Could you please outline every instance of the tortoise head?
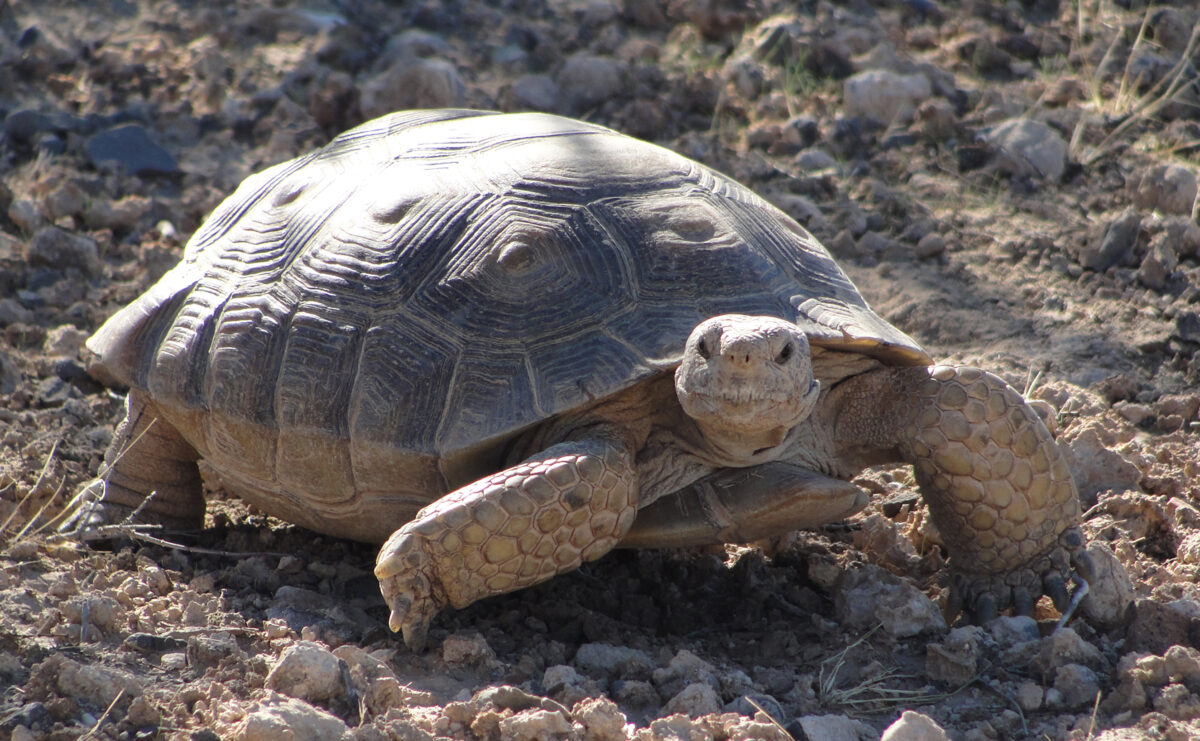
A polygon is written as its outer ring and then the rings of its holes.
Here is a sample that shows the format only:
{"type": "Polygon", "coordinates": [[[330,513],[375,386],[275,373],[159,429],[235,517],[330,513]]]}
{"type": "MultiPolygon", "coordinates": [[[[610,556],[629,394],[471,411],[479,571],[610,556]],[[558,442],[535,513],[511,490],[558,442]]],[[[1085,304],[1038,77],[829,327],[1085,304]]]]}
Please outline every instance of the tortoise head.
{"type": "Polygon", "coordinates": [[[818,400],[821,385],[814,377],[808,340],[802,330],[794,324],[774,317],[730,314],[706,319],[693,330],[686,344],[682,362],[675,374],[676,391],[684,411],[694,419],[708,438],[724,448],[749,446],[752,453],[781,443],[788,431],[810,415],[818,400]]]}

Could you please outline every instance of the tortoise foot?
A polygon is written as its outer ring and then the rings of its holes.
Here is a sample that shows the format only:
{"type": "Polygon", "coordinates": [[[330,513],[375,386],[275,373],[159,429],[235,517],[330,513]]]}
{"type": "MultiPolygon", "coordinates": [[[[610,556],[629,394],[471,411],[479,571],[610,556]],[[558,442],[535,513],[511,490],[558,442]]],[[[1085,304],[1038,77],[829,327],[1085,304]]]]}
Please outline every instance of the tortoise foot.
{"type": "Polygon", "coordinates": [[[434,572],[433,560],[419,536],[403,527],[386,542],[378,558],[375,573],[380,582],[381,592],[390,611],[389,626],[392,631],[401,633],[405,644],[414,651],[422,651],[427,643],[428,627],[433,618],[447,603],[446,595],[435,592],[434,586],[437,582],[434,572]]]}
{"type": "Polygon", "coordinates": [[[443,606],[461,608],[486,597],[528,587],[601,556],[613,548],[631,526],[637,511],[635,477],[630,453],[614,441],[599,437],[554,445],[533,458],[450,493],[425,508],[388,539],[380,553],[375,571],[391,613],[389,627],[403,634],[405,643],[416,651],[424,646],[428,624],[443,606]]]}

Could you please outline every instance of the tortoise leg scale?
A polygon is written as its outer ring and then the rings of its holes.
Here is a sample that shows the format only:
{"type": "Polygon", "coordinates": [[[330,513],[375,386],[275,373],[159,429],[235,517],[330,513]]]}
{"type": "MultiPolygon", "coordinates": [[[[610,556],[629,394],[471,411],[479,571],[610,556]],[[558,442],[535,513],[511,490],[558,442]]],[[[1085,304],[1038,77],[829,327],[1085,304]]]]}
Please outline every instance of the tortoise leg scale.
{"type": "Polygon", "coordinates": [[[917,482],[949,552],[952,578],[948,609],[952,616],[965,608],[973,619],[983,623],[1009,608],[1030,615],[1039,596],[1047,593],[1061,610],[1069,600],[1066,585],[1074,567],[1085,579],[1093,572],[1080,526],[1080,507],[1076,489],[1064,457],[1038,415],[1013,388],[994,375],[971,367],[936,366],[928,368],[895,368],[876,371],[847,382],[848,405],[835,432],[840,440],[869,439],[880,448],[891,448],[899,459],[913,464],[917,482]]]}
{"type": "Polygon", "coordinates": [[[428,506],[390,537],[380,552],[375,570],[391,612],[389,623],[392,630],[401,632],[406,644],[415,651],[424,647],[429,621],[446,605],[459,608],[485,597],[528,587],[602,556],[614,547],[632,525],[638,508],[633,456],[622,444],[602,437],[557,444],[528,460],[452,492],[428,506]]]}

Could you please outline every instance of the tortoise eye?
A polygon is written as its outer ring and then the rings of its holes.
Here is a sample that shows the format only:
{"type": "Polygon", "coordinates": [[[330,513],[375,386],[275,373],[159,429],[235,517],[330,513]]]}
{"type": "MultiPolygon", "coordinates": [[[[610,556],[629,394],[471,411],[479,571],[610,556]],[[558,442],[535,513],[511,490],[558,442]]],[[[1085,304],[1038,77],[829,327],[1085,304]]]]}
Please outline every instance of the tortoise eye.
{"type": "Polygon", "coordinates": [[[702,338],[697,341],[696,349],[700,356],[707,360],[712,356],[705,340],[702,338]]]}
{"type": "Polygon", "coordinates": [[[790,342],[784,346],[775,359],[775,363],[782,365],[787,363],[794,353],[793,344],[790,342]]]}

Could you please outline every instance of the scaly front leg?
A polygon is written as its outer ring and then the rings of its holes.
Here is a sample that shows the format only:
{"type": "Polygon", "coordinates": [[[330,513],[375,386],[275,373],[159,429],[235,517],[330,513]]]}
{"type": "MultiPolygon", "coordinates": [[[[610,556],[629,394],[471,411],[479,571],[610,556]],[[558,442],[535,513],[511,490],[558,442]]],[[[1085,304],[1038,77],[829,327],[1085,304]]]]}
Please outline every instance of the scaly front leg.
{"type": "Polygon", "coordinates": [[[460,608],[482,598],[531,586],[608,553],[627,532],[636,518],[638,496],[631,452],[615,440],[600,437],[557,444],[526,461],[450,493],[430,505],[390,537],[381,550],[374,570],[391,611],[389,627],[402,633],[406,644],[415,651],[424,648],[429,621],[446,605],[460,608]]]}
{"type": "Polygon", "coordinates": [[[949,610],[955,614],[963,607],[981,623],[1010,607],[1029,615],[1041,594],[1048,594],[1060,610],[1069,600],[1066,582],[1073,566],[1086,580],[1094,571],[1080,526],[1079,500],[1068,466],[1045,425],[1018,393],[998,377],[975,368],[938,366],[930,368],[883,369],[849,380],[837,391],[844,397],[835,433],[839,443],[871,463],[896,458],[913,464],[918,484],[949,552],[952,580],[949,610]]]}

